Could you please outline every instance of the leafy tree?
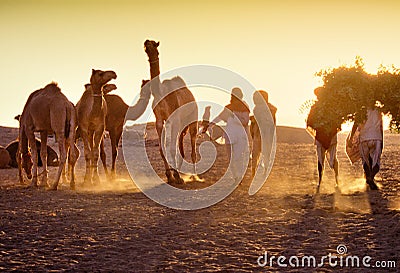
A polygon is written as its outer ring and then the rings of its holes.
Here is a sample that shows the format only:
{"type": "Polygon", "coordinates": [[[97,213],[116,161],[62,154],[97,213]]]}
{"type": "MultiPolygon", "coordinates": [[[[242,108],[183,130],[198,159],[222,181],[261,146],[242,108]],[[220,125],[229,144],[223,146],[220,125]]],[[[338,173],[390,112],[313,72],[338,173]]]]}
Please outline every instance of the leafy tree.
{"type": "Polygon", "coordinates": [[[348,66],[343,65],[337,68],[330,68],[319,71],[316,75],[322,78],[323,85],[316,89],[318,99],[311,105],[308,101],[303,107],[311,106],[308,117],[307,125],[313,128],[323,128],[326,133],[336,130],[340,130],[342,124],[348,121],[363,121],[366,117],[366,108],[374,106],[378,107],[384,114],[391,116],[391,129],[398,131],[400,128],[400,70],[393,67],[389,69],[383,66],[380,67],[376,75],[370,74],[365,71],[363,59],[356,56],[355,64],[348,66]]]}
{"type": "Polygon", "coordinates": [[[400,128],[400,70],[393,66],[389,69],[381,65],[382,66],[378,69],[377,78],[374,88],[377,95],[376,99],[382,106],[382,112],[390,116],[391,117],[390,128],[394,131],[399,132],[400,128]]]}

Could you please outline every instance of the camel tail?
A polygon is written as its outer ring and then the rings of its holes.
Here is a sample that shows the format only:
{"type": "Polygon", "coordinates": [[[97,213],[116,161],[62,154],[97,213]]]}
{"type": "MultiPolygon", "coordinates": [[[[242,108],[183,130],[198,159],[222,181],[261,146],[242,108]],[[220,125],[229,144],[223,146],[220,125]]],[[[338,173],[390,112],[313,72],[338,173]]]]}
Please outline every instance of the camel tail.
{"type": "Polygon", "coordinates": [[[77,127],[75,134],[75,140],[74,138],[75,144],[80,137],[81,139],[81,136],[80,127],[77,127]]]}
{"type": "Polygon", "coordinates": [[[22,153],[24,155],[29,153],[28,143],[28,139],[26,134],[24,128],[22,128],[20,134],[19,138],[20,148],[20,153],[22,153]]]}
{"type": "Polygon", "coordinates": [[[72,142],[76,143],[76,141],[79,137],[80,135],[80,131],[78,127],[77,126],[77,115],[75,107],[71,102],[69,102],[70,106],[66,109],[67,113],[65,123],[65,137],[67,138],[71,138],[72,142]]]}
{"type": "Polygon", "coordinates": [[[65,138],[68,138],[70,134],[70,123],[67,119],[65,122],[65,138]]]}
{"type": "Polygon", "coordinates": [[[71,121],[71,115],[70,111],[67,111],[70,109],[66,109],[66,113],[65,124],[64,132],[65,138],[68,138],[71,132],[71,126],[70,126],[71,124],[70,119],[71,121]]]}

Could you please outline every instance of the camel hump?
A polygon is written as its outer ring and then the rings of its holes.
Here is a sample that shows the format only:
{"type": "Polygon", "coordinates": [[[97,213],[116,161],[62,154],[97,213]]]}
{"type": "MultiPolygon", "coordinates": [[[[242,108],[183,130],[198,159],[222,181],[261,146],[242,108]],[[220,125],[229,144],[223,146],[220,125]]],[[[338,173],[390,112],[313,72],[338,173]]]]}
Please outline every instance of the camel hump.
{"type": "Polygon", "coordinates": [[[58,83],[53,81],[54,82],[52,82],[47,85],[46,85],[44,89],[47,90],[55,92],[61,92],[61,90],[58,85],[58,83]]]}
{"type": "Polygon", "coordinates": [[[120,96],[113,94],[108,94],[104,96],[107,106],[107,109],[108,113],[119,113],[125,115],[125,113],[127,110],[129,106],[126,104],[120,96]]]}
{"type": "Polygon", "coordinates": [[[163,81],[163,86],[165,86],[168,92],[170,92],[178,90],[184,88],[186,88],[186,84],[184,80],[179,76],[176,76],[170,79],[167,79],[163,81]]]}
{"type": "Polygon", "coordinates": [[[71,114],[72,114],[70,109],[68,108],[70,107],[66,107],[66,114],[65,119],[64,134],[65,138],[68,138],[71,132],[71,114]]]}
{"type": "Polygon", "coordinates": [[[53,82],[47,85],[46,85],[42,92],[39,94],[49,98],[53,98],[60,97],[60,96],[64,97],[63,93],[62,93],[60,88],[57,83],[53,82]]]}

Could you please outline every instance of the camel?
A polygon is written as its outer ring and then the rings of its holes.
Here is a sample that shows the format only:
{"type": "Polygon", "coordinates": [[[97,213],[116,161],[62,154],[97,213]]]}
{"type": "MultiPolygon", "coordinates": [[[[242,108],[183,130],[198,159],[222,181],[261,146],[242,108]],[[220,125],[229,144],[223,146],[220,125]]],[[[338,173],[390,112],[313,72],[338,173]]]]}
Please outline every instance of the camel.
{"type": "MultiPolygon", "coordinates": [[[[165,80],[161,83],[159,77],[160,73],[159,64],[159,57],[158,47],[160,43],[154,41],[146,40],[144,44],[146,55],[147,53],[150,66],[151,81],[150,83],[151,93],[154,98],[152,107],[156,120],[156,128],[159,141],[160,153],[165,166],[168,183],[182,183],[184,182],[177,170],[181,167],[184,156],[183,139],[188,130],[191,138],[191,159],[194,167],[196,163],[196,140],[198,128],[197,127],[198,109],[193,95],[184,82],[180,77],[175,77],[171,79],[165,80]],[[171,124],[171,141],[168,146],[172,159],[172,167],[167,161],[163,151],[162,133],[165,123],[174,111],[186,104],[189,104],[185,108],[185,117],[192,121],[196,121],[187,126],[183,126],[183,117],[176,117],[171,124]],[[179,136],[179,150],[181,155],[176,162],[176,145],[179,136]]],[[[195,166],[192,173],[195,174],[195,166]]]]}
{"type": "MultiPolygon", "coordinates": [[[[10,166],[13,168],[18,168],[17,155],[17,153],[19,145],[19,140],[17,139],[8,144],[6,147],[7,151],[8,151],[11,158],[10,166]]],[[[55,166],[53,167],[59,166],[59,159],[57,153],[49,146],[47,146],[47,165],[50,166],[55,166]]],[[[41,144],[40,140],[36,138],[36,144],[38,155],[38,166],[41,167],[43,166],[41,159],[40,151],[41,149],[41,144]]],[[[19,122],[21,115],[18,115],[13,118],[19,122]]]]}
{"type": "Polygon", "coordinates": [[[79,133],[83,140],[86,166],[86,171],[84,179],[84,184],[91,184],[93,180],[97,184],[100,180],[98,173],[98,164],[100,144],[103,138],[105,127],[105,119],[107,111],[107,105],[103,96],[103,86],[113,79],[117,78],[115,71],[105,71],[92,69],[92,73],[90,79],[90,86],[86,85],[86,89],[81,98],[78,102],[76,107],[77,111],[79,128],[78,126],[79,133]]]}
{"type": "MultiPolygon", "coordinates": [[[[118,88],[113,84],[105,84],[103,87],[103,93],[107,106],[107,112],[105,120],[105,130],[109,132],[111,142],[112,150],[112,160],[111,179],[114,179],[115,175],[115,162],[117,155],[118,144],[122,134],[123,124],[125,116],[126,111],[128,107],[123,100],[119,96],[115,95],[109,95],[108,93],[118,88]]],[[[106,154],[104,150],[104,137],[100,144],[100,158],[102,162],[106,176],[109,176],[107,167],[106,162],[106,154]]],[[[90,84],[86,84],[85,87],[86,91],[92,92],[90,84]]],[[[80,137],[79,130],[77,136],[78,139],[80,137]]]]}
{"type": "Polygon", "coordinates": [[[17,159],[19,167],[19,178],[21,183],[23,182],[22,173],[22,167],[24,168],[29,178],[32,177],[31,187],[38,186],[38,156],[34,132],[40,132],[41,146],[41,157],[43,165],[43,173],[42,186],[48,186],[47,151],[47,138],[48,134],[55,134],[59,146],[60,158],[60,162],[55,182],[49,189],[57,190],[60,178],[66,162],[68,151],[70,149],[75,151],[70,153],[69,163],[72,174],[70,185],[71,189],[75,189],[74,167],[77,159],[76,154],[77,149],[74,142],[76,126],[76,114],[74,105],[68,100],[56,83],[53,82],[34,92],[30,95],[25,105],[20,119],[19,138],[19,149],[17,159]],[[33,158],[33,170],[31,171],[31,164],[33,158]],[[29,146],[32,153],[32,156],[29,151],[29,146]]]}
{"type": "MultiPolygon", "coordinates": [[[[135,120],[142,115],[145,110],[151,95],[149,90],[143,88],[149,80],[143,80],[141,86],[142,88],[139,101],[135,105],[130,107],[117,95],[111,94],[107,94],[110,92],[118,88],[113,84],[106,84],[103,89],[104,96],[107,106],[107,112],[105,124],[105,130],[109,132],[112,150],[111,179],[114,179],[116,174],[115,169],[116,158],[118,154],[118,146],[122,135],[125,118],[129,108],[130,116],[130,120],[135,120]]],[[[108,171],[106,163],[106,154],[104,150],[104,144],[102,139],[100,147],[100,156],[106,175],[108,175],[108,171]]]]}
{"type": "MultiPolygon", "coordinates": [[[[116,85],[112,84],[105,84],[103,87],[103,93],[107,108],[107,112],[105,122],[105,130],[109,132],[112,149],[111,179],[115,179],[115,168],[116,158],[118,154],[118,147],[120,139],[122,135],[123,128],[125,117],[129,109],[129,120],[135,120],[144,113],[150,97],[150,90],[142,89],[140,95],[140,99],[135,105],[130,107],[117,95],[109,94],[112,91],[117,89],[116,85]]],[[[100,145],[100,157],[106,174],[108,177],[108,170],[106,162],[106,154],[104,150],[104,138],[100,145]]],[[[86,84],[85,87],[87,91],[92,92],[90,84],[86,84]]],[[[146,83],[150,80],[142,80],[142,88],[146,83]]],[[[77,133],[76,139],[80,137],[77,133]]]]}
{"type": "MultiPolygon", "coordinates": [[[[107,106],[107,112],[105,122],[105,130],[109,132],[110,139],[111,143],[112,153],[111,177],[112,181],[115,177],[115,167],[116,159],[118,152],[118,145],[122,134],[125,116],[128,106],[118,95],[108,94],[110,92],[116,89],[116,85],[105,85],[103,90],[104,96],[107,106]]],[[[104,151],[104,139],[102,139],[100,147],[100,157],[106,174],[108,177],[108,172],[106,162],[106,154],[104,151]]]]}
{"type": "Polygon", "coordinates": [[[9,152],[2,146],[0,146],[0,169],[2,169],[10,167],[11,163],[11,158],[9,152]]]}
{"type": "MultiPolygon", "coordinates": [[[[17,157],[17,153],[19,145],[19,140],[15,140],[11,142],[6,146],[6,150],[10,153],[11,159],[10,166],[14,168],[18,168],[17,157]]],[[[47,146],[47,166],[52,166],[54,167],[59,166],[59,159],[57,153],[49,146],[47,146]]],[[[39,139],[36,139],[36,144],[38,156],[38,166],[42,168],[43,164],[41,160],[41,153],[40,155],[41,147],[41,143],[39,139]]]]}

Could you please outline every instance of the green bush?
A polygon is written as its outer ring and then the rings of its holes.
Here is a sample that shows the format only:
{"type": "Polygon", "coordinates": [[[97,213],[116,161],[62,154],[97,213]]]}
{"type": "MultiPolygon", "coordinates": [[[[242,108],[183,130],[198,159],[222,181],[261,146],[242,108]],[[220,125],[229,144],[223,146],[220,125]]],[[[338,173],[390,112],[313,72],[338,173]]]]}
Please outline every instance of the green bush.
{"type": "Polygon", "coordinates": [[[353,121],[362,122],[366,117],[366,108],[369,106],[376,106],[386,115],[391,117],[390,129],[398,132],[400,128],[400,70],[392,66],[390,69],[381,65],[376,74],[370,74],[365,71],[363,60],[357,56],[354,65],[348,66],[343,65],[339,67],[326,69],[319,71],[316,75],[322,78],[323,84],[318,90],[318,99],[314,103],[306,102],[304,107],[309,107],[309,112],[307,125],[315,129],[322,128],[327,132],[335,129],[340,130],[342,124],[348,121],[353,121]]]}

